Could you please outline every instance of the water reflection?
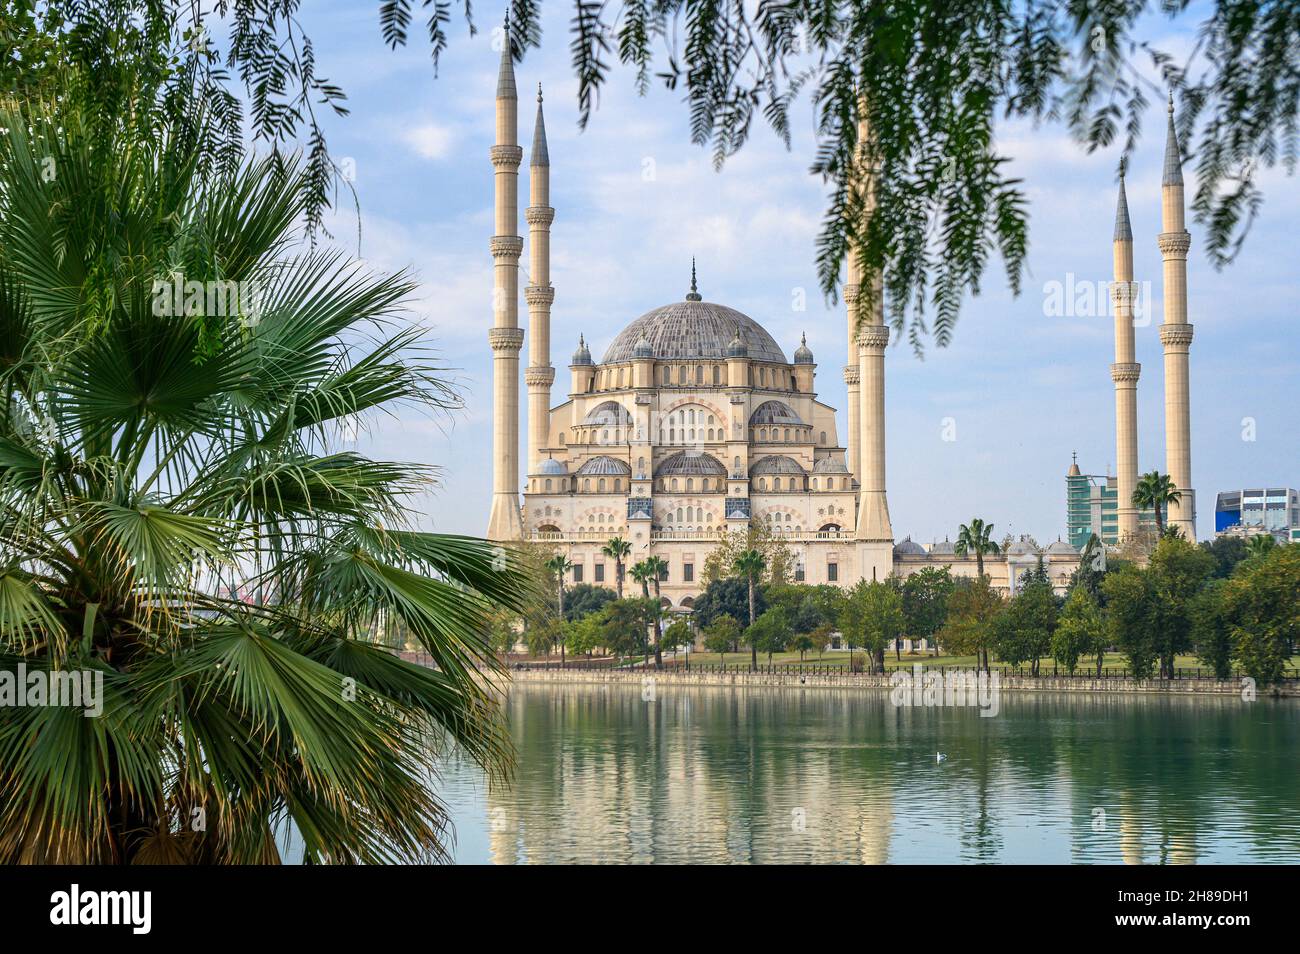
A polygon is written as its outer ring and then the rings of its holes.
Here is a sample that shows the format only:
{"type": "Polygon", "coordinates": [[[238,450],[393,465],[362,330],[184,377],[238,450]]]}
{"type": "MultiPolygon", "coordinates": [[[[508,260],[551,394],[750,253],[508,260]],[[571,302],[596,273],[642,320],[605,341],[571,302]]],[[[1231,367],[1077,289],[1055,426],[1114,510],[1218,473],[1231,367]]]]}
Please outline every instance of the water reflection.
{"type": "Polygon", "coordinates": [[[885,692],[660,687],[656,701],[642,701],[640,686],[518,685],[508,701],[520,761],[513,787],[489,793],[472,767],[445,766],[441,788],[456,817],[458,861],[505,863],[740,863],[1029,862],[1176,863],[1246,861],[1300,862],[1296,763],[1300,710],[1294,703],[1213,698],[1004,694],[998,718],[980,718],[974,709],[894,709],[885,692]]]}

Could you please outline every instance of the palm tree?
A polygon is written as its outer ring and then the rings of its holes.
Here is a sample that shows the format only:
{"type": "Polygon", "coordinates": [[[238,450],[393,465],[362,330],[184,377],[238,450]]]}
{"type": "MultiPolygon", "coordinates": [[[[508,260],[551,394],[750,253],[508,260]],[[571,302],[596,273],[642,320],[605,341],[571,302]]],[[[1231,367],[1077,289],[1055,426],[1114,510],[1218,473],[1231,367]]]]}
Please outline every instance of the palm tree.
{"type": "Polygon", "coordinates": [[[555,577],[557,592],[557,626],[560,634],[558,641],[561,647],[561,669],[565,668],[565,641],[563,636],[565,576],[572,570],[574,564],[563,554],[556,554],[545,562],[544,567],[555,577]]]}
{"type": "Polygon", "coordinates": [[[1276,541],[1272,534],[1268,533],[1263,533],[1250,537],[1247,543],[1246,550],[1249,557],[1259,557],[1264,556],[1271,552],[1276,545],[1276,541]]]}
{"type": "Polygon", "coordinates": [[[657,556],[650,556],[644,561],[650,574],[654,586],[656,603],[655,616],[655,644],[654,648],[656,668],[661,670],[662,666],[661,644],[662,640],[662,619],[660,607],[661,599],[660,581],[668,570],[668,562],[657,556]]]}
{"type": "Polygon", "coordinates": [[[959,526],[957,539],[954,545],[954,554],[961,556],[974,553],[977,563],[977,574],[982,577],[984,573],[984,557],[986,553],[998,554],[1000,550],[998,543],[991,538],[994,527],[993,523],[985,525],[981,518],[973,518],[969,524],[963,524],[959,526]]]}
{"type": "Polygon", "coordinates": [[[426,466],[378,461],[340,446],[339,432],[361,415],[409,406],[449,410],[459,402],[422,351],[418,329],[392,322],[415,287],[405,276],[375,276],[345,255],[303,242],[299,226],[310,184],[301,166],[284,156],[225,169],[198,161],[170,111],[139,107],[128,132],[101,116],[92,136],[71,113],[43,120],[0,103],[0,651],[6,668],[84,673],[103,681],[99,719],[65,706],[0,707],[0,863],[278,863],[277,836],[293,825],[309,863],[387,863],[447,859],[448,814],[428,780],[430,759],[454,746],[499,778],[512,759],[493,683],[502,669],[488,642],[494,610],[522,611],[529,593],[518,555],[482,540],[416,531],[412,503],[434,475],[426,466]],[[389,625],[429,655],[431,668],[409,662],[375,641],[389,625]],[[173,275],[203,290],[175,310],[173,275]],[[192,831],[194,806],[205,808],[206,827],[192,831]]]}
{"type": "MultiPolygon", "coordinates": [[[[634,580],[642,585],[643,598],[648,606],[650,602],[650,586],[653,581],[657,593],[659,586],[659,568],[657,563],[651,562],[659,558],[648,558],[638,562],[632,567],[630,572],[634,580]]],[[[650,623],[647,619],[647,628],[650,623]]]]}
{"type": "Polygon", "coordinates": [[[1153,471],[1141,476],[1132,494],[1131,503],[1141,509],[1148,509],[1154,512],[1158,537],[1164,537],[1164,513],[1167,506],[1181,500],[1182,493],[1174,484],[1168,475],[1153,471]]]}
{"type": "Polygon", "coordinates": [[[631,544],[620,537],[616,536],[608,541],[602,548],[602,553],[614,559],[616,570],[616,582],[618,598],[623,599],[623,592],[625,571],[624,560],[630,553],[632,548],[631,544]]]}
{"type": "MultiPolygon", "coordinates": [[[[766,560],[760,550],[754,549],[746,549],[737,554],[733,562],[733,571],[747,580],[748,588],[748,625],[752,626],[755,618],[756,598],[756,584],[765,567],[766,560]]],[[[751,638],[751,671],[757,671],[757,651],[755,643],[751,638]]]]}

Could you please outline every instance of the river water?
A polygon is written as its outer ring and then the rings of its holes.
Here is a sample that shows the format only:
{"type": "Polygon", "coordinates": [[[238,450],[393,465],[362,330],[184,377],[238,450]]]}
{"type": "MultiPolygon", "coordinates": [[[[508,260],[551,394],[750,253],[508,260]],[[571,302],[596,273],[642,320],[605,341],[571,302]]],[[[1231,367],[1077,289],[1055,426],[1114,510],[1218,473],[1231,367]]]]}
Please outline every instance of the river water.
{"type": "Polygon", "coordinates": [[[442,766],[438,789],[453,814],[459,863],[928,863],[1131,863],[1300,862],[1300,700],[1002,692],[996,714],[985,718],[978,708],[897,708],[884,690],[660,688],[650,701],[638,685],[573,685],[517,684],[506,701],[519,760],[512,786],[490,792],[477,768],[457,762],[442,766]]]}

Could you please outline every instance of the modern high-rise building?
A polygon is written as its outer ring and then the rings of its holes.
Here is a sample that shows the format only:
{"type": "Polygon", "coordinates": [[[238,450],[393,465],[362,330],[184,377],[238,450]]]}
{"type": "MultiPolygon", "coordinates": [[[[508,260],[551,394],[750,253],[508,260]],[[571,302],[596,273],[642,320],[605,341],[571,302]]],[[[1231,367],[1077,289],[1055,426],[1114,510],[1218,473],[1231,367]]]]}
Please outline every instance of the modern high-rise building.
{"type": "MultiPolygon", "coordinates": [[[[1120,540],[1118,478],[1112,475],[1084,474],[1077,465],[1077,454],[1066,476],[1067,528],[1067,541],[1077,549],[1082,549],[1092,534],[1096,534],[1105,544],[1117,544],[1120,540]]],[[[1137,515],[1138,529],[1154,528],[1154,513],[1149,510],[1138,510],[1137,515]]]]}
{"type": "Polygon", "coordinates": [[[1300,492],[1292,487],[1246,489],[1221,492],[1217,495],[1215,514],[1215,530],[1217,534],[1237,528],[1260,528],[1271,533],[1281,542],[1300,541],[1300,492]]]}

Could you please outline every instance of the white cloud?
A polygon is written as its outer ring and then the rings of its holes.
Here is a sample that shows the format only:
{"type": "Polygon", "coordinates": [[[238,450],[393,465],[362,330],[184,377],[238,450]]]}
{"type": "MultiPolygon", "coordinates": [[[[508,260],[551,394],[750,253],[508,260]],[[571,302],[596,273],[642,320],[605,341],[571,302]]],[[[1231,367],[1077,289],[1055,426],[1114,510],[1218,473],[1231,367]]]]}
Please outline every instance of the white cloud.
{"type": "Polygon", "coordinates": [[[453,131],[445,126],[429,123],[413,127],[404,134],[403,140],[417,155],[426,160],[440,160],[448,157],[451,153],[455,138],[453,131]]]}

